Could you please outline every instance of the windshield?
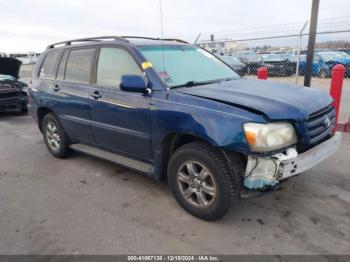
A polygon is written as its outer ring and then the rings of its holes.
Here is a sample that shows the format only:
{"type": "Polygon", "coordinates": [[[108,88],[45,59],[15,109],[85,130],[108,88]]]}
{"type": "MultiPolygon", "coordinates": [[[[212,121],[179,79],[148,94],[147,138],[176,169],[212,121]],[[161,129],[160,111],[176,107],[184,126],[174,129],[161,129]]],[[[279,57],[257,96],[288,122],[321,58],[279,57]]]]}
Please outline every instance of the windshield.
{"type": "Polygon", "coordinates": [[[325,61],[329,61],[343,58],[350,58],[350,56],[347,54],[343,52],[321,52],[319,53],[318,53],[325,61]]]}
{"type": "Polygon", "coordinates": [[[154,68],[165,83],[170,87],[185,85],[191,81],[193,86],[197,83],[221,81],[222,80],[236,78],[240,78],[232,69],[223,63],[213,55],[198,47],[186,45],[165,45],[163,46],[142,46],[140,49],[145,58],[152,63],[154,68]],[[163,55],[164,57],[164,64],[163,61],[163,55]]]}

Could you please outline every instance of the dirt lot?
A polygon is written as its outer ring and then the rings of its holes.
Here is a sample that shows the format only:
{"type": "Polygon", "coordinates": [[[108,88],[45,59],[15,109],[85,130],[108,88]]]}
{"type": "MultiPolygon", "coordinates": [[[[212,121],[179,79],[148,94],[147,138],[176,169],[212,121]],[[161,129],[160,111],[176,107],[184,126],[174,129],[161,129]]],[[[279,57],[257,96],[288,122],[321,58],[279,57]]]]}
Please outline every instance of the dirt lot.
{"type": "Polygon", "coordinates": [[[343,134],[343,145],[336,154],[313,169],[283,184],[282,189],[256,198],[243,199],[237,209],[230,212],[224,219],[212,223],[199,220],[186,213],[175,201],[169,191],[166,183],[160,183],[114,164],[76,152],[70,159],[58,160],[51,156],[46,149],[40,133],[31,118],[27,115],[15,113],[0,113],[0,254],[180,254],[350,254],[350,134],[343,134]]]}

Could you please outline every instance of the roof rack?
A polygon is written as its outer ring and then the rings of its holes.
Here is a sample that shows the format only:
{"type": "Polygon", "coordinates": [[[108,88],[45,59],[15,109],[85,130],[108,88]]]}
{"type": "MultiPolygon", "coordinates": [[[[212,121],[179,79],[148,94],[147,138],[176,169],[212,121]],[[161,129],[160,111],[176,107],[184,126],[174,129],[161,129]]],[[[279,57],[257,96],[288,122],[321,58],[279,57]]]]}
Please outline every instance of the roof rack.
{"type": "Polygon", "coordinates": [[[71,43],[84,42],[99,42],[103,40],[116,40],[128,42],[127,38],[134,39],[144,39],[155,40],[174,41],[184,43],[189,43],[185,41],[180,39],[167,38],[165,39],[148,37],[136,36],[100,36],[102,37],[97,37],[85,38],[70,40],[54,43],[48,46],[47,49],[51,49],[56,47],[57,46],[62,45],[67,46],[73,44],[71,43]]]}
{"type": "Polygon", "coordinates": [[[55,47],[59,45],[63,45],[67,46],[73,44],[71,43],[84,42],[98,42],[102,40],[108,40],[108,39],[112,40],[116,40],[127,41],[127,40],[120,36],[100,36],[102,37],[97,37],[85,38],[70,40],[54,43],[48,46],[47,49],[55,48],[55,47]]]}

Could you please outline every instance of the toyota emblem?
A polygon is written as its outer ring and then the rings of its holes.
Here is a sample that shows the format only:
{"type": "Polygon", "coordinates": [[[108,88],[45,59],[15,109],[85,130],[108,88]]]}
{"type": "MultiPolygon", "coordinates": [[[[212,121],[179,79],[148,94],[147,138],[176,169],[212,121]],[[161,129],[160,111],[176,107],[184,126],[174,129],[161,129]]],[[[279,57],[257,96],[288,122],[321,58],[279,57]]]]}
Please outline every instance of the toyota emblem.
{"type": "Polygon", "coordinates": [[[324,121],[324,124],[326,128],[329,128],[331,124],[331,121],[329,117],[326,117],[324,121]]]}

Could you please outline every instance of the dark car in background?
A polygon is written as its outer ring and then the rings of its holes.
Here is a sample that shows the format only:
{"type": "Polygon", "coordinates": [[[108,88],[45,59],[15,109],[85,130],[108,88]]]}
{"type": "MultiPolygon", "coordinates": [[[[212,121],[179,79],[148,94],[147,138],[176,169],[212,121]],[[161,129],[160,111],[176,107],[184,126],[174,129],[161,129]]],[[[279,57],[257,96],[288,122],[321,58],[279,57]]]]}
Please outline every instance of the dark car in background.
{"type": "Polygon", "coordinates": [[[19,72],[22,62],[14,58],[4,57],[0,57],[0,111],[15,110],[19,110],[23,112],[27,112],[27,85],[23,82],[19,81],[19,72]]]}
{"type": "Polygon", "coordinates": [[[257,74],[257,69],[262,66],[261,65],[263,61],[261,55],[253,51],[239,51],[233,54],[240,59],[240,61],[246,64],[246,68],[247,74],[257,74]]]}
{"type": "MultiPolygon", "coordinates": [[[[344,52],[338,51],[328,50],[323,51],[319,51],[315,52],[315,54],[312,66],[312,71],[313,75],[318,76],[324,78],[330,78],[332,69],[336,64],[343,64],[346,70],[345,76],[350,78],[350,55],[344,52]]],[[[304,74],[306,67],[306,62],[305,58],[301,58],[300,63],[300,70],[301,74],[304,74]]]]}
{"type": "Polygon", "coordinates": [[[275,54],[273,53],[269,54],[262,54],[263,63],[260,65],[266,67],[268,70],[268,75],[271,76],[289,76],[295,73],[296,69],[296,62],[295,60],[294,62],[292,57],[287,55],[288,54],[275,54]]]}
{"type": "Polygon", "coordinates": [[[247,67],[245,63],[241,62],[238,58],[232,55],[222,54],[218,57],[220,58],[227,64],[236,72],[241,76],[245,75],[246,71],[247,71],[247,67]]]}

